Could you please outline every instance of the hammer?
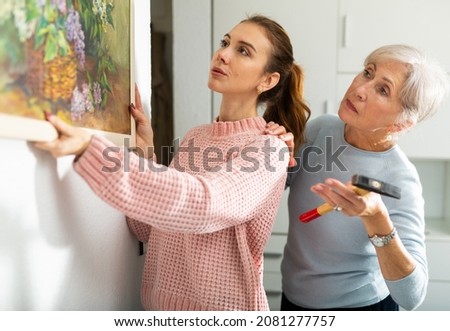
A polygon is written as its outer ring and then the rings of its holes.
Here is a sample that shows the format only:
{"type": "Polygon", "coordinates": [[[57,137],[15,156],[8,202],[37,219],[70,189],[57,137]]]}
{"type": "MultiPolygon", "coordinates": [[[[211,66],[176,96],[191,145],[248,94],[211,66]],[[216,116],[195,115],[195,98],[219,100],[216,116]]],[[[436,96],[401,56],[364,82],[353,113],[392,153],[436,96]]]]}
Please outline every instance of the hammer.
{"type": "MultiPolygon", "coordinates": [[[[387,196],[398,199],[400,199],[401,195],[401,190],[400,188],[390,184],[388,184],[379,180],[360,175],[353,175],[352,178],[353,191],[359,195],[364,195],[370,192],[375,192],[387,196]]],[[[335,208],[328,203],[324,203],[316,208],[304,213],[300,215],[299,220],[304,223],[307,223],[333,210],[335,208]]]]}

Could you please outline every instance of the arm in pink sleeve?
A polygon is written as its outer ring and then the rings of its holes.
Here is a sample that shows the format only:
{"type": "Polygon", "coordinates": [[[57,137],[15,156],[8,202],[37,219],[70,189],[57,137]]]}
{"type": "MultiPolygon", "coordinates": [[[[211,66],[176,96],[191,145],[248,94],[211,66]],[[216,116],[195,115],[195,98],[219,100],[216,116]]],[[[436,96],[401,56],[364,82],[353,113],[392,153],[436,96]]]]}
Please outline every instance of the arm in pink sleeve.
{"type": "Polygon", "coordinates": [[[151,230],[151,226],[149,224],[143,223],[137,220],[130,218],[127,215],[126,219],[128,227],[132,233],[136,236],[139,241],[144,242],[148,242],[151,230]]]}
{"type": "Polygon", "coordinates": [[[86,181],[94,191],[99,196],[112,206],[132,218],[167,231],[191,233],[207,233],[217,231],[252,219],[264,212],[267,206],[277,208],[279,199],[272,197],[281,193],[285,183],[288,154],[281,158],[280,150],[286,149],[286,145],[276,137],[262,136],[266,139],[271,139],[271,146],[275,150],[269,154],[262,152],[261,141],[257,141],[254,146],[246,146],[246,151],[255,151],[236,157],[223,164],[220,171],[209,172],[199,175],[194,175],[169,168],[162,168],[158,171],[151,170],[151,164],[139,167],[141,161],[137,156],[116,147],[102,137],[94,137],[91,144],[75,164],[75,169],[86,181]],[[124,167],[111,171],[113,165],[126,165],[125,157],[129,157],[129,170],[125,171],[124,167]]]}

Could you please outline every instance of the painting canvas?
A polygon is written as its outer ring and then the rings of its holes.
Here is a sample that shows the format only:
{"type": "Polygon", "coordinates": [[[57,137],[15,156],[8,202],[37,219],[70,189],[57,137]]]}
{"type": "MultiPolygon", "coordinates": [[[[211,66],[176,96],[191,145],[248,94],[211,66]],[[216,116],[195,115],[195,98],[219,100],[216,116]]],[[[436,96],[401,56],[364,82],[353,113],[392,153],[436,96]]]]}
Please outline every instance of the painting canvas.
{"type": "Polygon", "coordinates": [[[45,119],[45,112],[51,112],[68,123],[104,135],[117,144],[123,144],[125,137],[133,144],[134,134],[134,123],[128,107],[134,100],[133,57],[133,4],[132,0],[1,0],[0,8],[0,136],[38,141],[55,139],[57,135],[56,131],[45,119]]]}

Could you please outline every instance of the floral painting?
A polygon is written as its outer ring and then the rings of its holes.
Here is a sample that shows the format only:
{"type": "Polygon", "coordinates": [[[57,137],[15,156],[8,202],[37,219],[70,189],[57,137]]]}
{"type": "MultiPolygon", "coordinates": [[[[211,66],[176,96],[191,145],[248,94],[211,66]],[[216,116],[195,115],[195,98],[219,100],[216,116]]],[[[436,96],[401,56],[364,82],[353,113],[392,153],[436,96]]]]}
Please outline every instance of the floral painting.
{"type": "Polygon", "coordinates": [[[131,134],[132,124],[128,108],[131,101],[131,81],[131,0],[1,0],[0,5],[0,114],[4,114],[45,121],[44,112],[51,112],[71,124],[91,129],[122,134],[131,134]]]}

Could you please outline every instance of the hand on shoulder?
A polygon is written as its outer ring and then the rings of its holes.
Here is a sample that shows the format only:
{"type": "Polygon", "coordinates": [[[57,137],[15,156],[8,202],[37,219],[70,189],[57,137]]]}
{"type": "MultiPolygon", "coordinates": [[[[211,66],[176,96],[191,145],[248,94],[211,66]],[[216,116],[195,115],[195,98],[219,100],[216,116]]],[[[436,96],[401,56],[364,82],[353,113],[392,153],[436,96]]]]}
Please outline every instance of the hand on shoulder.
{"type": "Polygon", "coordinates": [[[290,132],[286,132],[286,129],[282,126],[278,124],[273,122],[269,122],[266,126],[266,130],[265,132],[270,135],[276,136],[280,139],[285,142],[288,147],[289,151],[289,155],[290,157],[288,166],[291,167],[298,165],[294,157],[295,144],[294,143],[294,137],[292,133],[290,132]]]}

